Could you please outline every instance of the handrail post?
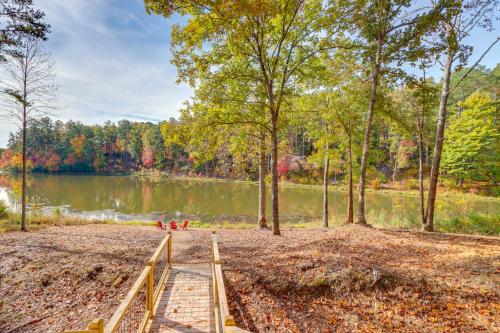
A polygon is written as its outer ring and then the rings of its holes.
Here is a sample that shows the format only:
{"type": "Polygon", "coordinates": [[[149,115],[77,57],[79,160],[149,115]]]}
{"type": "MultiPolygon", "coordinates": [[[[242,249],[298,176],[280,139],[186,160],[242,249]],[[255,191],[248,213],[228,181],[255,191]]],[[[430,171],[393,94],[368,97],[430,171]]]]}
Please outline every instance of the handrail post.
{"type": "Polygon", "coordinates": [[[102,319],[97,319],[93,321],[87,326],[87,328],[95,331],[98,333],[104,333],[104,320],[102,319]]]}
{"type": "Polygon", "coordinates": [[[169,270],[170,269],[172,268],[172,233],[170,230],[168,233],[169,236],[168,241],[167,256],[169,270]]]}
{"type": "Polygon", "coordinates": [[[150,268],[147,279],[146,280],[146,296],[147,300],[146,304],[147,308],[146,310],[149,311],[149,318],[153,318],[153,311],[154,303],[153,305],[154,289],[154,263],[150,261],[147,264],[150,268]]]}

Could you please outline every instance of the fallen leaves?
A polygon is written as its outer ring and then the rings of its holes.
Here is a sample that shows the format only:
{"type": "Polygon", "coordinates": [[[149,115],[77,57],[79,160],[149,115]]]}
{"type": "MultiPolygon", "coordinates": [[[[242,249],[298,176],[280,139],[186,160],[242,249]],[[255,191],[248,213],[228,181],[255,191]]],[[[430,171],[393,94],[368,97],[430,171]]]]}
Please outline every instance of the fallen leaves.
{"type": "Polygon", "coordinates": [[[325,232],[321,230],[286,230],[281,238],[259,231],[225,231],[219,233],[223,244],[220,249],[223,259],[231,310],[239,325],[246,329],[257,332],[373,332],[489,332],[498,329],[496,322],[500,312],[494,305],[498,300],[495,270],[499,267],[493,264],[500,256],[500,240],[461,236],[455,236],[395,230],[370,229],[370,233],[358,226],[347,226],[325,232]],[[471,272],[478,273],[481,279],[490,279],[492,283],[476,281],[477,275],[471,272]],[[466,258],[461,253],[468,253],[466,258]]]}
{"type": "Polygon", "coordinates": [[[155,245],[160,242],[162,235],[151,228],[95,225],[68,227],[55,227],[27,233],[16,232],[0,235],[0,332],[8,331],[20,325],[15,333],[28,332],[58,333],[65,329],[74,329],[83,328],[94,319],[99,318],[109,319],[121,300],[125,296],[134,280],[127,278],[139,273],[147,259],[155,249],[155,245]]]}
{"type": "MultiPolygon", "coordinates": [[[[497,289],[500,284],[500,239],[444,235],[395,230],[366,230],[356,225],[328,230],[310,229],[285,230],[281,238],[263,230],[218,230],[220,249],[231,311],[239,326],[257,332],[488,332],[499,331],[500,303],[497,289]]],[[[22,323],[46,316],[44,320],[28,325],[18,332],[59,332],[64,328],[81,328],[95,318],[109,318],[125,295],[151,253],[163,235],[150,228],[110,226],[78,226],[46,229],[35,233],[12,233],[0,236],[0,332],[22,323]]],[[[210,261],[210,230],[192,230],[174,234],[174,263],[210,261]]]]}

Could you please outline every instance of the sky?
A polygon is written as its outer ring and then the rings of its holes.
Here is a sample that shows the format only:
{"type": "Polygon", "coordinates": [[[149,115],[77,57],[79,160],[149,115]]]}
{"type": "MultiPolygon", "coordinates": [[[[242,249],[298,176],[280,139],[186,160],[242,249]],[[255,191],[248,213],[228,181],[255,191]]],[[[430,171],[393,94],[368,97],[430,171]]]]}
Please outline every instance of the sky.
{"type": "MultiPolygon", "coordinates": [[[[176,85],[177,74],[175,66],[171,64],[170,39],[170,32],[172,25],[178,22],[178,18],[167,19],[157,16],[146,14],[142,0],[35,0],[35,6],[46,13],[46,20],[51,26],[52,31],[44,46],[52,55],[55,60],[57,69],[58,95],[59,108],[53,118],[64,120],[78,120],[88,124],[100,124],[107,120],[117,121],[121,119],[155,122],[178,116],[178,111],[193,92],[186,84],[176,85]]],[[[470,62],[474,62],[479,55],[498,35],[498,20],[496,32],[487,33],[482,30],[471,35],[470,42],[477,49],[470,62]]],[[[500,45],[497,44],[481,63],[492,68],[500,61],[500,45]]],[[[15,130],[15,125],[0,124],[0,147],[6,146],[9,132],[15,130]]],[[[430,73],[437,78],[441,75],[437,68],[430,73]]]]}
{"type": "MultiPolygon", "coordinates": [[[[55,58],[58,89],[58,109],[53,117],[62,120],[78,120],[88,124],[102,123],[107,120],[117,121],[121,119],[155,122],[177,116],[183,102],[191,96],[191,89],[186,85],[176,85],[177,72],[174,65],[170,64],[171,57],[170,46],[170,28],[176,21],[145,13],[143,0],[34,0],[35,6],[46,13],[46,20],[51,26],[52,31],[44,47],[55,58]]],[[[17,128],[13,125],[0,125],[0,147],[6,147],[9,132],[17,128]]]]}

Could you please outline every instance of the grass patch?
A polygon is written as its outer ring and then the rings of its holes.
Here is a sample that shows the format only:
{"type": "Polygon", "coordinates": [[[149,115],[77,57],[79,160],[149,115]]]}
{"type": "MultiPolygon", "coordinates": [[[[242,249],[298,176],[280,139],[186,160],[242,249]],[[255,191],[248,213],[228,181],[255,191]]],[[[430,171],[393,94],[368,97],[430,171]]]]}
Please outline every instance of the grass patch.
{"type": "Polygon", "coordinates": [[[500,215],[493,215],[477,213],[473,213],[464,217],[460,217],[442,220],[437,223],[437,227],[439,231],[453,233],[490,235],[496,236],[500,235],[500,215]]]}
{"type": "MultiPolygon", "coordinates": [[[[155,222],[141,221],[126,221],[104,220],[90,220],[76,217],[72,217],[55,214],[54,215],[42,216],[44,215],[36,216],[28,216],[27,220],[28,230],[33,231],[53,226],[66,226],[77,225],[100,224],[115,224],[129,226],[154,226],[155,222]]],[[[0,233],[2,233],[20,230],[21,218],[20,214],[14,214],[10,213],[0,218],[0,233]]]]}
{"type": "MultiPolygon", "coordinates": [[[[437,221],[436,226],[437,231],[451,233],[500,236],[500,215],[493,215],[477,213],[473,213],[466,216],[447,219],[437,221]]],[[[77,217],[66,216],[59,214],[51,215],[28,215],[27,222],[29,231],[34,231],[52,226],[64,226],[98,224],[103,224],[129,226],[155,226],[157,222],[151,221],[127,221],[105,220],[93,220],[77,217]]],[[[188,228],[211,229],[234,229],[246,230],[259,228],[256,222],[221,220],[217,221],[200,219],[201,220],[190,220],[188,228]]],[[[372,224],[377,227],[387,228],[385,227],[408,229],[416,229],[420,227],[419,222],[415,219],[408,220],[387,216],[383,214],[371,214],[375,212],[369,212],[368,215],[372,224]]],[[[20,230],[20,223],[21,219],[20,214],[14,214],[2,209],[0,204],[0,234],[2,233],[20,230]]],[[[284,221],[280,223],[281,229],[293,229],[322,228],[322,220],[313,220],[311,221],[284,221]]],[[[331,221],[331,227],[335,227],[339,225],[338,221],[331,221]]],[[[268,221],[268,227],[272,229],[272,223],[268,221]]]]}

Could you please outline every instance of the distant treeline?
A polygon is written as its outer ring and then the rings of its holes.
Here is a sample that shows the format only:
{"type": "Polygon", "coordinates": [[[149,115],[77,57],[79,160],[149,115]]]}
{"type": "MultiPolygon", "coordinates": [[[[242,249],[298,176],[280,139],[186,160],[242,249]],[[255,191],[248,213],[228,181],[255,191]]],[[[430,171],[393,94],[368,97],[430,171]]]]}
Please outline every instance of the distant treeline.
{"type": "MultiPolygon", "coordinates": [[[[31,171],[40,172],[67,172],[71,173],[118,172],[136,170],[142,167],[164,170],[180,164],[184,165],[187,157],[182,150],[174,147],[166,149],[161,133],[161,124],[131,122],[127,120],[121,120],[115,123],[109,121],[101,125],[86,125],[77,121],[54,121],[47,116],[40,119],[33,119],[28,123],[27,142],[27,154],[31,171]]],[[[21,167],[20,154],[21,144],[20,133],[11,133],[8,142],[8,149],[3,152],[0,164],[2,168],[9,168],[17,170],[21,167]]]]}

